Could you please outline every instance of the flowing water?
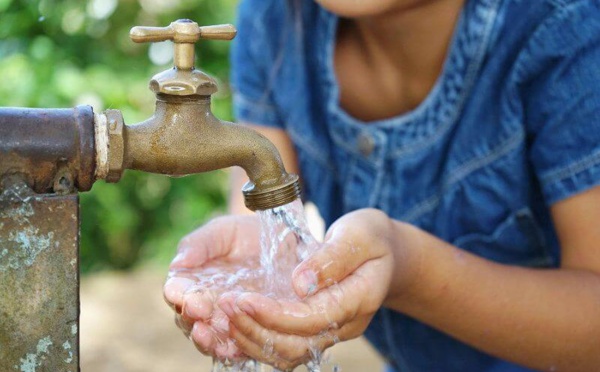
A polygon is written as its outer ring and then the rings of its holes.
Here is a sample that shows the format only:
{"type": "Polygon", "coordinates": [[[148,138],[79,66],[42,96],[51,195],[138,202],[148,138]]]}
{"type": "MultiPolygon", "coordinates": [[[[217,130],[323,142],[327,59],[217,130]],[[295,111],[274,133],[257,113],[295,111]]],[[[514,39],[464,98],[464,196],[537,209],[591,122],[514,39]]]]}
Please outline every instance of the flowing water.
{"type": "Polygon", "coordinates": [[[272,209],[258,212],[261,227],[260,244],[261,248],[260,255],[260,264],[264,276],[266,293],[279,299],[298,299],[294,293],[291,282],[291,274],[296,266],[319,248],[319,244],[309,231],[306,221],[303,206],[300,199],[286,205],[272,209]]]}
{"type": "MultiPolygon", "coordinates": [[[[268,210],[257,212],[260,220],[260,252],[256,257],[235,263],[227,261],[212,262],[209,267],[204,267],[192,272],[179,272],[172,275],[192,280],[196,283],[187,290],[184,296],[184,308],[186,303],[191,309],[196,302],[209,298],[214,304],[222,294],[228,292],[257,292],[278,300],[300,301],[293,289],[291,279],[294,268],[302,261],[319,249],[320,245],[309,231],[306,221],[303,206],[300,199],[286,205],[268,210]]],[[[240,361],[220,360],[214,359],[212,372],[277,372],[278,370],[251,360],[240,361]]],[[[311,354],[311,361],[304,365],[309,372],[342,371],[336,364],[330,365],[313,340],[307,339],[306,342],[311,354]]],[[[220,319],[226,319],[225,314],[219,314],[220,310],[216,306],[212,312],[211,330],[216,340],[223,346],[234,342],[227,339],[227,327],[221,324],[220,319]]],[[[263,347],[263,356],[272,356],[275,345],[269,339],[263,347]]],[[[319,337],[333,337],[327,331],[319,337]]]]}

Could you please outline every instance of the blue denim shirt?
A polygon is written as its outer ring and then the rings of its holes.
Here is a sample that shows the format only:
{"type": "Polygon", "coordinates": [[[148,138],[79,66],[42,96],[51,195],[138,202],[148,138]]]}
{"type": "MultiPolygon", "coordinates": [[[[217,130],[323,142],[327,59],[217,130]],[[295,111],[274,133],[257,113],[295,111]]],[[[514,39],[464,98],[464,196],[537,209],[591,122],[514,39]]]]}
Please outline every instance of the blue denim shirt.
{"type": "MultiPolygon", "coordinates": [[[[249,0],[241,2],[238,22],[239,34],[232,53],[235,112],[239,121],[286,129],[297,151],[306,197],[315,203],[328,225],[346,212],[370,206],[387,212],[391,217],[411,223],[467,251],[501,263],[534,267],[555,267],[560,263],[559,247],[548,209],[553,203],[600,184],[600,6],[597,0],[467,0],[460,17],[442,73],[428,97],[415,110],[391,119],[365,123],[349,115],[339,105],[339,89],[332,64],[338,18],[311,1],[293,2],[280,0],[249,0]]],[[[496,359],[395,311],[380,309],[365,334],[396,371],[499,372],[527,370],[496,359]]]]}

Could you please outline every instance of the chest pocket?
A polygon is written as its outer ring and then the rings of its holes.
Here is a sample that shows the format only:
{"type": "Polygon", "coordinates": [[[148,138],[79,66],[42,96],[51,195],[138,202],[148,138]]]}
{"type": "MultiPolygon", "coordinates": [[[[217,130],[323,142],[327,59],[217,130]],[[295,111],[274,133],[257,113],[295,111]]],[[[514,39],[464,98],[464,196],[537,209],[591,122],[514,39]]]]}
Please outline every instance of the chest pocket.
{"type": "Polygon", "coordinates": [[[454,245],[480,256],[500,263],[531,267],[550,267],[554,262],[542,231],[529,208],[524,208],[512,214],[499,224],[491,234],[472,233],[459,237],[452,242],[454,245]]]}

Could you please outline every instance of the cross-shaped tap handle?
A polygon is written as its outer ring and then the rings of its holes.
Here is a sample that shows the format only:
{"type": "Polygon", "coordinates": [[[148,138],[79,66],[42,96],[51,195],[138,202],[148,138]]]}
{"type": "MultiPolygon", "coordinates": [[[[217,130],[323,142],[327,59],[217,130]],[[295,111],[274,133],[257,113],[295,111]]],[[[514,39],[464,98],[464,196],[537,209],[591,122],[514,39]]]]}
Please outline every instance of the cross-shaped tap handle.
{"type": "Polygon", "coordinates": [[[190,70],[194,68],[195,53],[194,52],[194,44],[200,39],[223,40],[231,40],[235,37],[237,32],[234,26],[229,24],[225,25],[204,26],[200,27],[197,23],[187,19],[181,19],[171,23],[168,27],[153,27],[137,26],[132,28],[130,32],[130,37],[135,43],[154,42],[158,42],[170,40],[175,43],[174,52],[174,64],[177,69],[186,70],[190,70]]]}

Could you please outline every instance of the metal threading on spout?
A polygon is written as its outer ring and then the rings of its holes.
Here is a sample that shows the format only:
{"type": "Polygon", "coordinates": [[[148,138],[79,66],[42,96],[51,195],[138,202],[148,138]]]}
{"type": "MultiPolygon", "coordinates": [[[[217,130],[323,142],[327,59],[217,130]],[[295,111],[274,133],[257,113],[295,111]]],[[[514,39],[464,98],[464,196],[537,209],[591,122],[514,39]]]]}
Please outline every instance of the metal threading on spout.
{"type": "Polygon", "coordinates": [[[111,109],[96,117],[97,178],[104,178],[109,182],[115,182],[119,180],[124,169],[132,169],[175,176],[179,176],[210,171],[239,165],[245,170],[250,180],[242,189],[246,206],[252,210],[264,210],[280,206],[291,202],[300,196],[299,176],[286,173],[278,150],[267,138],[245,126],[219,120],[213,114],[210,107],[211,95],[218,90],[214,79],[194,68],[194,43],[200,39],[230,40],[236,35],[235,27],[228,25],[199,27],[196,23],[189,20],[179,20],[166,27],[134,27],[130,33],[134,42],[149,42],[171,40],[175,43],[175,67],[155,75],[148,86],[156,95],[156,113],[146,121],[130,126],[124,124],[121,113],[111,109]]]}
{"type": "Polygon", "coordinates": [[[300,197],[301,192],[298,175],[288,174],[286,178],[278,185],[272,188],[256,189],[254,184],[250,182],[245,185],[242,190],[244,195],[244,199],[246,207],[251,210],[264,210],[273,208],[287,204],[295,200],[300,197]]]}

